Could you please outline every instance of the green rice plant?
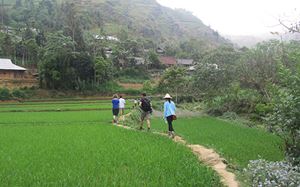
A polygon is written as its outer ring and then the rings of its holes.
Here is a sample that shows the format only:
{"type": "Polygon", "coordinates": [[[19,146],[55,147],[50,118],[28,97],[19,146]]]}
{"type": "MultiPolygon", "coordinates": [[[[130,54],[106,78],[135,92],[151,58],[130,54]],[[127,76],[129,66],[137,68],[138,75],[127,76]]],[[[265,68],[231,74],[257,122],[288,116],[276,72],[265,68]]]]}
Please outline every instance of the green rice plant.
{"type": "MultiPolygon", "coordinates": [[[[217,187],[222,186],[218,176],[209,168],[199,163],[195,155],[187,148],[182,145],[177,144],[164,137],[149,133],[142,133],[135,131],[130,131],[110,125],[104,125],[100,122],[93,124],[75,121],[73,116],[67,115],[69,112],[65,112],[64,118],[59,118],[60,121],[66,123],[58,125],[50,123],[47,125],[0,125],[0,183],[2,187],[11,186],[128,186],[198,186],[202,187],[211,186],[217,187]]],[[[86,113],[81,115],[83,119],[88,119],[86,113]]],[[[33,124],[35,119],[33,117],[31,123],[33,124]]],[[[73,113],[73,115],[79,115],[79,113],[73,113]]],[[[30,113],[26,115],[31,115],[34,113],[30,113]]]]}
{"type": "MultiPolygon", "coordinates": [[[[177,120],[173,122],[175,132],[192,144],[199,144],[214,149],[226,159],[233,168],[240,169],[246,167],[250,160],[255,160],[260,158],[272,161],[279,161],[284,159],[284,144],[282,139],[275,135],[266,132],[260,129],[252,128],[239,124],[236,124],[210,117],[186,118],[180,118],[180,115],[177,120]]],[[[154,119],[152,122],[152,127],[160,131],[164,131],[167,130],[167,126],[161,119],[154,119]]]]}
{"type": "MultiPolygon", "coordinates": [[[[79,102],[78,103],[74,102],[60,103],[62,102],[47,103],[39,102],[41,103],[36,103],[28,104],[30,103],[18,104],[1,104],[0,111],[1,112],[15,112],[20,111],[20,112],[45,111],[62,111],[83,110],[93,110],[91,109],[98,110],[104,110],[102,109],[110,110],[112,106],[110,99],[109,101],[105,101],[99,102],[97,101],[85,103],[79,102]]],[[[129,103],[126,105],[129,109],[132,105],[132,103],[129,103]]]]}

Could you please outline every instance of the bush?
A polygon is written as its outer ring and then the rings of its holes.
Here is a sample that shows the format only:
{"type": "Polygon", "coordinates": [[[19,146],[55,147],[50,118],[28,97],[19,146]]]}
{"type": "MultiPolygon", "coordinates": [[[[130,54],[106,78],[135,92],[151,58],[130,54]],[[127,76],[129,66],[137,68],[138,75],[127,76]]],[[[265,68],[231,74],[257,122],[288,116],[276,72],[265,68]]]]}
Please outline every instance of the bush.
{"type": "Polygon", "coordinates": [[[214,115],[219,116],[226,112],[235,112],[239,114],[243,113],[250,114],[248,113],[253,113],[255,110],[256,103],[259,103],[261,99],[259,94],[257,91],[249,89],[241,89],[238,84],[232,84],[230,88],[226,90],[223,90],[224,94],[216,97],[208,101],[207,105],[209,109],[208,108],[208,113],[214,115]]]}
{"type": "Polygon", "coordinates": [[[4,88],[0,88],[0,99],[1,101],[6,100],[7,100],[11,99],[11,95],[8,89],[4,88]]]}
{"type": "Polygon", "coordinates": [[[272,112],[267,116],[266,121],[270,129],[275,132],[279,135],[285,140],[286,148],[286,153],[289,158],[295,158],[290,160],[292,160],[294,164],[300,164],[300,68],[298,72],[293,72],[293,70],[286,68],[281,64],[279,64],[280,85],[274,85],[274,90],[275,92],[273,97],[274,107],[272,112]]]}
{"type": "Polygon", "coordinates": [[[22,99],[26,98],[26,94],[25,91],[21,90],[13,90],[12,92],[12,96],[16,98],[21,98],[22,99]]]}
{"type": "Polygon", "coordinates": [[[261,186],[268,187],[279,186],[283,186],[298,187],[300,184],[300,167],[296,166],[292,166],[292,164],[288,162],[283,161],[273,162],[269,162],[265,160],[261,159],[259,160],[254,160],[249,162],[247,169],[245,169],[245,174],[246,174],[249,181],[247,182],[251,183],[251,186],[261,186]]]}

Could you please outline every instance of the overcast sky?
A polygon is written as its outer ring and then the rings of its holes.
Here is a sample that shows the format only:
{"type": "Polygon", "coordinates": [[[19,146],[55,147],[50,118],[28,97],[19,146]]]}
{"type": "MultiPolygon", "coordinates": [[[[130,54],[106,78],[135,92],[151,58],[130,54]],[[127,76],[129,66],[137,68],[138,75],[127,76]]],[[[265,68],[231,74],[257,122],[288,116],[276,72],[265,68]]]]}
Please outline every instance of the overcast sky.
{"type": "Polygon", "coordinates": [[[191,12],[202,20],[204,24],[209,25],[215,30],[216,30],[222,34],[231,35],[256,35],[268,33],[276,31],[282,31],[282,27],[278,27],[278,19],[282,19],[295,21],[296,17],[300,20],[300,0],[156,0],[162,5],[173,8],[183,8],[191,12]]]}

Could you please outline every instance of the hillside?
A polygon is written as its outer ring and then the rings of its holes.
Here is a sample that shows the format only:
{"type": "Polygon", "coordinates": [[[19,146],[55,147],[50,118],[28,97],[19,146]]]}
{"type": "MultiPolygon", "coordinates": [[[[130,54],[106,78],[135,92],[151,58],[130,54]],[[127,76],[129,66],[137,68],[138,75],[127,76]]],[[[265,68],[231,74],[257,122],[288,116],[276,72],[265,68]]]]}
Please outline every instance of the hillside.
{"type": "Polygon", "coordinates": [[[132,34],[142,37],[156,40],[157,41],[185,39],[196,38],[203,40],[210,43],[215,43],[224,42],[223,38],[218,35],[219,34],[206,26],[197,18],[190,13],[183,10],[174,10],[161,6],[154,0],[142,1],[144,0],[135,0],[125,1],[117,0],[111,1],[104,1],[101,3],[97,3],[98,7],[94,9],[101,11],[103,15],[105,28],[107,32],[117,34],[123,30],[127,30],[132,34]],[[110,10],[108,11],[102,11],[104,10],[110,10]]]}
{"type": "MultiPolygon", "coordinates": [[[[160,5],[154,0],[129,0],[125,1],[119,0],[60,0],[56,1],[42,0],[4,0],[5,13],[10,16],[10,20],[4,21],[10,26],[14,27],[27,24],[28,20],[25,20],[28,16],[28,10],[32,14],[31,7],[39,7],[42,1],[48,7],[48,11],[57,5],[58,9],[62,3],[69,2],[73,2],[80,13],[80,18],[86,31],[90,31],[96,33],[103,32],[108,35],[113,35],[121,38],[125,35],[130,37],[148,39],[158,44],[162,44],[166,42],[171,42],[186,41],[192,39],[196,39],[209,46],[213,46],[228,42],[223,38],[218,33],[202,23],[203,22],[186,10],[174,10],[160,5]],[[23,11],[13,12],[11,10],[16,10],[16,3],[24,7],[23,11]]],[[[48,15],[35,15],[35,18],[29,18],[35,22],[39,22],[38,19],[48,15]]],[[[42,19],[54,19],[50,17],[42,19]]],[[[46,21],[40,21],[41,25],[46,21]]],[[[56,20],[59,21],[59,16],[56,20]]]]}

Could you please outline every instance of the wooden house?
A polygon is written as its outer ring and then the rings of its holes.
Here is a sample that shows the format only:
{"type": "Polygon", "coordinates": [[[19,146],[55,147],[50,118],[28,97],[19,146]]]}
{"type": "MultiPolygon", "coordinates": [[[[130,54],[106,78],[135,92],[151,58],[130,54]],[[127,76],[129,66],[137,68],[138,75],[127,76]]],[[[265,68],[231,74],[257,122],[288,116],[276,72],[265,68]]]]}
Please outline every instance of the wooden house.
{"type": "Polygon", "coordinates": [[[12,63],[13,62],[9,59],[0,59],[0,87],[13,88],[30,87],[37,86],[37,80],[32,75],[28,74],[25,68],[18,66],[12,63]]]}
{"type": "Polygon", "coordinates": [[[22,67],[16,65],[12,63],[13,62],[9,59],[0,59],[0,78],[3,79],[8,79],[12,80],[17,79],[24,78],[26,69],[22,67]]]}

